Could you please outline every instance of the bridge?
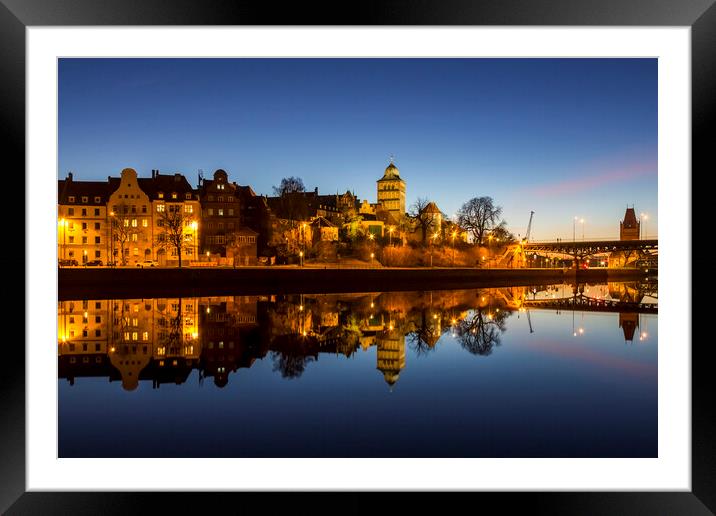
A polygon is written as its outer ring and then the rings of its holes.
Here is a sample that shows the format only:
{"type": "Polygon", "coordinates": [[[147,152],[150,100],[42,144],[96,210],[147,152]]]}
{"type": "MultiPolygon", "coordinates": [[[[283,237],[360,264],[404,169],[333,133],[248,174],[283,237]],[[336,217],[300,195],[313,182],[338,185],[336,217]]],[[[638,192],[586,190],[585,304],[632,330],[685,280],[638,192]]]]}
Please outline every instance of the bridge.
{"type": "Polygon", "coordinates": [[[635,239],[633,240],[605,240],[565,241],[528,242],[524,241],[507,246],[504,253],[498,260],[498,264],[502,266],[517,266],[514,264],[525,264],[527,255],[535,253],[559,254],[571,256],[578,263],[587,257],[602,254],[620,253],[627,256],[634,252],[634,258],[643,261],[647,258],[646,262],[653,261],[658,250],[658,239],[635,239]]]}
{"type": "Polygon", "coordinates": [[[654,303],[632,302],[628,302],[610,299],[598,299],[587,296],[579,295],[570,297],[534,300],[523,300],[522,307],[526,309],[540,309],[573,310],[591,312],[630,313],[658,314],[658,305],[654,303]]]}

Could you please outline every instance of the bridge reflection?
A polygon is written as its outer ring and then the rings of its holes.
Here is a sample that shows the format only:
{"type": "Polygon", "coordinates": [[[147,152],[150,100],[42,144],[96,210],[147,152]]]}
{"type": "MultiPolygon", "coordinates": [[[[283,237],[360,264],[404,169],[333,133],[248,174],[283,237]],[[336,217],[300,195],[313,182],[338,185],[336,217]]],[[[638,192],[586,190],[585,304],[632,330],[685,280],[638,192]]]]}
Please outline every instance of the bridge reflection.
{"type": "Polygon", "coordinates": [[[657,286],[655,282],[600,285],[557,285],[428,292],[398,292],[351,294],[245,296],[156,299],[88,300],[63,301],[58,304],[58,346],[59,376],[73,384],[77,377],[104,377],[120,382],[125,390],[135,390],[144,380],[155,388],[168,383],[183,384],[196,369],[201,383],[209,379],[218,387],[226,386],[231,374],[252,367],[257,360],[270,360],[274,371],[287,379],[299,378],[310,364],[326,354],[348,356],[375,348],[376,368],[390,387],[396,383],[406,365],[406,347],[418,355],[432,353],[443,336],[447,336],[472,355],[489,355],[500,344],[509,316],[537,310],[569,311],[573,313],[598,312],[616,312],[626,340],[632,340],[641,314],[657,314],[657,286]]]}

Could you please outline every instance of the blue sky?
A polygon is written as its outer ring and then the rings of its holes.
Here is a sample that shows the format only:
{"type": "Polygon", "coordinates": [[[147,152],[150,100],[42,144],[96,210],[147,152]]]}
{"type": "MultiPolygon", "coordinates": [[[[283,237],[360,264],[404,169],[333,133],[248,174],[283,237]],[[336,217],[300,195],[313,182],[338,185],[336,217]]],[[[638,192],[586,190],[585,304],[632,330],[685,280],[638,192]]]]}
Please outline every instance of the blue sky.
{"type": "MultiPolygon", "coordinates": [[[[377,179],[381,177],[392,153],[407,185],[408,206],[418,197],[430,197],[450,217],[471,197],[489,195],[505,209],[503,215],[513,233],[524,235],[531,211],[535,211],[532,233],[535,239],[572,238],[575,215],[584,219],[585,238],[615,237],[627,204],[648,215],[648,236],[657,235],[657,59],[61,59],[59,66],[59,178],[72,171],[77,180],[103,180],[129,166],[148,177],[152,168],[168,173],[182,172],[195,186],[198,168],[209,178],[216,168],[226,169],[232,181],[251,185],[257,193],[270,194],[284,176],[300,176],[309,190],[318,187],[321,194],[349,190],[375,203],[377,179]]],[[[582,238],[582,224],[576,223],[576,238],[582,238]]]]}

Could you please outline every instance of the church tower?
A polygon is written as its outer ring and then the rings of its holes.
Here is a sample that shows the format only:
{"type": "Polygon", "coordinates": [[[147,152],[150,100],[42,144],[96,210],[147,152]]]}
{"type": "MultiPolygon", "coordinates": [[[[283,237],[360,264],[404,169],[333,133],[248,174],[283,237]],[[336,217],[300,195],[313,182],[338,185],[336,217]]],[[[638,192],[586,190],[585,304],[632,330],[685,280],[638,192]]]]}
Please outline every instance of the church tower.
{"type": "Polygon", "coordinates": [[[382,178],[377,181],[377,202],[379,206],[390,214],[396,223],[400,222],[404,218],[406,211],[406,182],[400,177],[398,169],[393,162],[393,158],[391,156],[390,163],[386,169],[382,178]]]}

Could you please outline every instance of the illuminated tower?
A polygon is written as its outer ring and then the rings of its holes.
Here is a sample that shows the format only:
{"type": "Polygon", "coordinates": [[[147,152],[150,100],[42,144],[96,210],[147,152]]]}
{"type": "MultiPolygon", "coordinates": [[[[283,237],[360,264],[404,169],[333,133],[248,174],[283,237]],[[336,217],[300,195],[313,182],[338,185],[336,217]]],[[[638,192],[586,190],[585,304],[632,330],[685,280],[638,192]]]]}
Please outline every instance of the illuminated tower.
{"type": "Polygon", "coordinates": [[[395,223],[401,222],[405,215],[406,211],[406,182],[400,177],[398,169],[393,162],[393,158],[391,156],[391,162],[385,170],[383,177],[377,181],[377,201],[380,206],[391,215],[395,223]]]}
{"type": "Polygon", "coordinates": [[[377,348],[377,369],[381,371],[387,384],[392,387],[397,382],[400,373],[405,366],[405,338],[401,331],[391,328],[376,336],[377,348]]]}

